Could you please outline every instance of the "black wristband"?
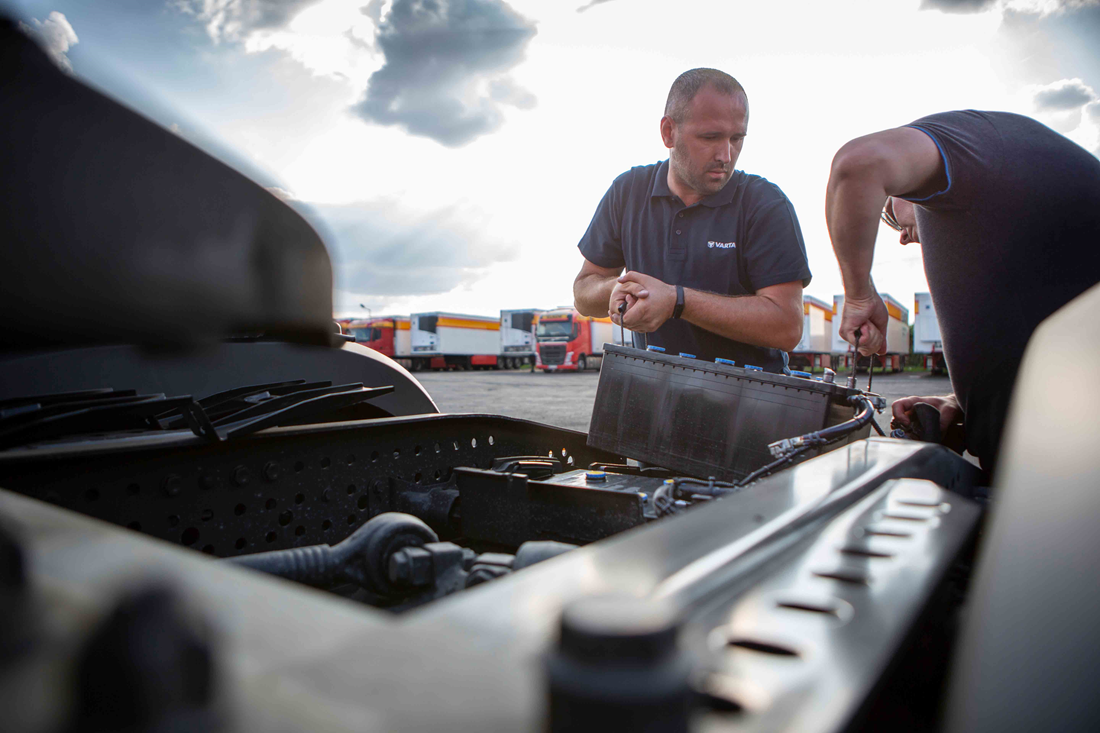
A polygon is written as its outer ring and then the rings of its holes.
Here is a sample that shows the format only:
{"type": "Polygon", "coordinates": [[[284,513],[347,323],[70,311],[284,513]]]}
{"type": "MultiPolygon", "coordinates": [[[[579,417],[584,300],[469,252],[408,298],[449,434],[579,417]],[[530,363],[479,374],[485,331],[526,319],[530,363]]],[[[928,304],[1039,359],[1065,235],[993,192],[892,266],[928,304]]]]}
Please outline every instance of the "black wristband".
{"type": "Polygon", "coordinates": [[[672,319],[677,319],[681,318],[685,303],[685,295],[683,286],[677,284],[676,289],[676,302],[672,316],[672,319]]]}

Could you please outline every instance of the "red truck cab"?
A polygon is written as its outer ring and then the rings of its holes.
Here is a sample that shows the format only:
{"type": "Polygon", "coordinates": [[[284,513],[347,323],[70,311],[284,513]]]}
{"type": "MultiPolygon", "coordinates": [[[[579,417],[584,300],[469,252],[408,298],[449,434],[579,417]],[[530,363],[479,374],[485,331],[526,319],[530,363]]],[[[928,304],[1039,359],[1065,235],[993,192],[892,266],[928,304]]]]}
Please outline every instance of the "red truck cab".
{"type": "Polygon", "coordinates": [[[543,371],[583,371],[590,368],[598,368],[603,356],[602,346],[606,342],[613,342],[613,338],[618,335],[609,318],[598,319],[585,316],[571,308],[559,308],[539,314],[536,327],[536,369],[543,371]]]}
{"type": "Polygon", "coordinates": [[[393,359],[406,368],[411,368],[410,347],[410,322],[407,316],[390,317],[356,320],[348,324],[347,332],[356,338],[356,342],[393,359]]]}

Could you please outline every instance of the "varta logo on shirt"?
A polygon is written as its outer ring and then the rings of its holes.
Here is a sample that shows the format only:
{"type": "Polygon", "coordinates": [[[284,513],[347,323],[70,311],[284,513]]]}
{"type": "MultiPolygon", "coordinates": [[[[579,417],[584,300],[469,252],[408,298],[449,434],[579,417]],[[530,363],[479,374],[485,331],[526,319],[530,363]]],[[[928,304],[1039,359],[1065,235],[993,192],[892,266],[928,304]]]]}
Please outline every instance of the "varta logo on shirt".
{"type": "Polygon", "coordinates": [[[728,249],[737,247],[735,242],[729,242],[707,241],[708,248],[714,249],[712,248],[728,249]]]}

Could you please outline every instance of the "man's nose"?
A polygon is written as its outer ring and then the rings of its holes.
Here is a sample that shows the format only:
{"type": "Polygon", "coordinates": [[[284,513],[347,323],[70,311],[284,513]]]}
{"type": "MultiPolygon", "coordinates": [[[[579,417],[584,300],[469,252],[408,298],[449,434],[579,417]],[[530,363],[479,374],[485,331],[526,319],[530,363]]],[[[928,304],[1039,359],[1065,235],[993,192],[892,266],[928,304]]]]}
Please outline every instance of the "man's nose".
{"type": "Polygon", "coordinates": [[[730,145],[726,144],[720,146],[717,152],[716,157],[717,160],[724,164],[728,164],[732,160],[730,145]]]}

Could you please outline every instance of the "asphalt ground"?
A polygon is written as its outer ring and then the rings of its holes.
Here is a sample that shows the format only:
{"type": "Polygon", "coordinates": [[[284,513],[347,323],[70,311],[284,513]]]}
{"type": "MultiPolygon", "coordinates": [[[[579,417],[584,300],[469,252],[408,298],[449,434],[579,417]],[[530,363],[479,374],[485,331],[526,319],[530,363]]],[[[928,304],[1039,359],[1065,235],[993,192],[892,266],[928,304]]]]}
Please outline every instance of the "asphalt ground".
{"type": "MultiPolygon", "coordinates": [[[[593,408],[599,376],[597,371],[581,373],[567,372],[549,373],[522,371],[421,372],[416,375],[442,412],[499,414],[580,431],[587,432],[593,408]]],[[[888,402],[911,395],[928,396],[944,395],[951,392],[950,379],[944,376],[932,376],[923,372],[904,372],[896,374],[874,374],[873,391],[884,396],[888,402]]],[[[867,374],[857,375],[857,386],[866,388],[867,374]]],[[[888,412],[878,418],[884,430],[890,422],[888,412]]],[[[838,375],[838,381],[845,380],[847,371],[838,375]]]]}

